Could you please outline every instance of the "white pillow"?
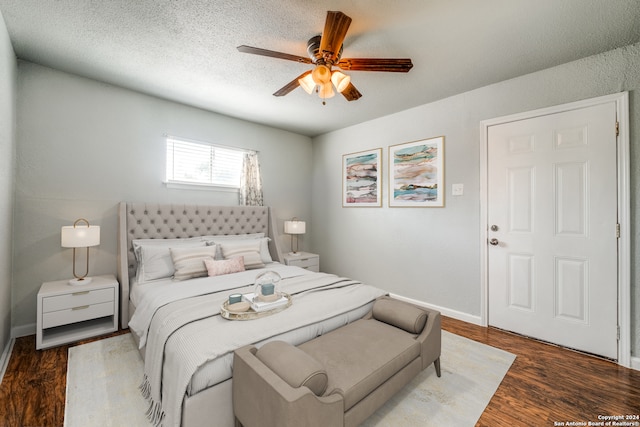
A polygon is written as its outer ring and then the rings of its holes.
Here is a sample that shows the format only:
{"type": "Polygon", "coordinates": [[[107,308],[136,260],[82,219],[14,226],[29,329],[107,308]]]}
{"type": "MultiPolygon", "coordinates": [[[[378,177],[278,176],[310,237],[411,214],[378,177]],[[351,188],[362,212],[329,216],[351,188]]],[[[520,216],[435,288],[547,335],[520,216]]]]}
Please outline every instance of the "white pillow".
{"type": "MultiPolygon", "coordinates": [[[[207,244],[216,244],[227,243],[231,241],[236,241],[256,239],[260,239],[262,244],[260,252],[263,263],[269,263],[273,262],[269,251],[268,244],[271,238],[265,237],[265,233],[254,233],[234,235],[219,235],[203,236],[203,240],[207,241],[207,244]]],[[[220,250],[217,253],[216,259],[220,260],[224,258],[220,250]]]]}
{"type": "Polygon", "coordinates": [[[220,244],[222,254],[225,260],[238,256],[244,257],[244,263],[245,269],[250,269],[261,268],[265,266],[260,253],[261,243],[261,239],[246,239],[242,240],[228,241],[220,244]]]}
{"type": "MultiPolygon", "coordinates": [[[[137,250],[138,266],[136,278],[137,283],[142,283],[153,280],[164,278],[168,278],[174,275],[174,265],[170,251],[170,246],[166,246],[158,244],[147,244],[143,245],[138,245],[137,250]]],[[[206,243],[201,241],[197,242],[189,242],[189,247],[205,247],[206,243]]]]}
{"type": "Polygon", "coordinates": [[[259,233],[236,234],[224,235],[212,235],[202,236],[202,240],[209,241],[235,240],[240,240],[253,239],[264,238],[266,233],[261,232],[259,233]]]}
{"type": "Polygon", "coordinates": [[[150,245],[159,246],[174,247],[180,245],[191,245],[198,244],[204,240],[200,237],[193,237],[191,238],[183,238],[165,239],[161,238],[149,239],[138,239],[132,240],[132,245],[135,257],[138,262],[140,262],[140,257],[139,255],[141,246],[146,246],[150,245]]]}
{"type": "Polygon", "coordinates": [[[184,280],[199,277],[207,276],[208,272],[204,260],[209,259],[213,260],[216,250],[216,246],[206,246],[204,247],[184,247],[170,248],[171,258],[172,258],[175,271],[174,276],[174,280],[184,280]]]}

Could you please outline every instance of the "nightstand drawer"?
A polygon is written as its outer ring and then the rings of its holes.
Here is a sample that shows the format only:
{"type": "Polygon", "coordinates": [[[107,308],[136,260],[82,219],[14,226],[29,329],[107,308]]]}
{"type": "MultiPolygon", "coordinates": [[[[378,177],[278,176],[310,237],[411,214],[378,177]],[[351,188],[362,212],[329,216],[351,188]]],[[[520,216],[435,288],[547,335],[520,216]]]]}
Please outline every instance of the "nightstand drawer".
{"type": "Polygon", "coordinates": [[[302,267],[302,268],[306,268],[316,266],[318,265],[318,257],[312,257],[306,258],[290,259],[288,265],[302,267]]]}
{"type": "Polygon", "coordinates": [[[114,289],[111,288],[88,291],[79,291],[68,294],[47,297],[43,298],[42,304],[44,314],[57,311],[71,309],[78,307],[92,305],[107,302],[113,303],[114,299],[114,289]]]}
{"type": "Polygon", "coordinates": [[[46,313],[43,314],[42,321],[42,326],[44,329],[97,318],[109,316],[114,314],[114,303],[113,299],[111,301],[92,305],[76,306],[73,308],[46,313]]]}

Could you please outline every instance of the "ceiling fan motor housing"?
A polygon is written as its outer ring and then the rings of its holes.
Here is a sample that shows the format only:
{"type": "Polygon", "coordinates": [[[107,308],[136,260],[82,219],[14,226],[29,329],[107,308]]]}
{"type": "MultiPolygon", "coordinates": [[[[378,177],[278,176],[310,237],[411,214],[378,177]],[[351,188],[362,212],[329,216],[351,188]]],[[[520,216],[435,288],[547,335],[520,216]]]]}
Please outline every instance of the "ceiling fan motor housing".
{"type": "Polygon", "coordinates": [[[323,57],[320,51],[321,35],[317,35],[309,39],[307,43],[307,52],[309,57],[314,64],[325,64],[329,66],[333,65],[339,61],[341,56],[343,52],[343,44],[340,48],[335,60],[330,65],[323,57]]]}

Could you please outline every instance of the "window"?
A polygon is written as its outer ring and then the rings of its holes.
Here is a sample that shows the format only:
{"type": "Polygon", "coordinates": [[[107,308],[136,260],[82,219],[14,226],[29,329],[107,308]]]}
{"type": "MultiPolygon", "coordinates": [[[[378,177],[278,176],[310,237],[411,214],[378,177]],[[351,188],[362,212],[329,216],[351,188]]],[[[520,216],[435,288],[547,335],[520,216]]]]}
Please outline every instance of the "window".
{"type": "Polygon", "coordinates": [[[167,183],[190,184],[226,187],[239,188],[242,168],[244,150],[218,146],[208,143],[171,137],[167,137],[166,177],[167,183]]]}

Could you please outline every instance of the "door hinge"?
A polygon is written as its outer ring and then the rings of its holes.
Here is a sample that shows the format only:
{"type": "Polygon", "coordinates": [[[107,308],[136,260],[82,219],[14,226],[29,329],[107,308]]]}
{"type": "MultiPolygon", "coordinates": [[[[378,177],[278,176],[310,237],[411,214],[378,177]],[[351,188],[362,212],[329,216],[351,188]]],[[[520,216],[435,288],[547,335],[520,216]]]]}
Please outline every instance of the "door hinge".
{"type": "Polygon", "coordinates": [[[620,238],[621,233],[620,224],[618,223],[616,223],[616,238],[620,238]]]}
{"type": "Polygon", "coordinates": [[[617,329],[617,339],[619,342],[620,338],[620,327],[618,324],[617,329]]]}
{"type": "Polygon", "coordinates": [[[616,137],[619,136],[619,123],[617,120],[615,126],[616,137]]]}

